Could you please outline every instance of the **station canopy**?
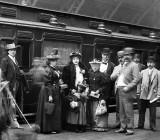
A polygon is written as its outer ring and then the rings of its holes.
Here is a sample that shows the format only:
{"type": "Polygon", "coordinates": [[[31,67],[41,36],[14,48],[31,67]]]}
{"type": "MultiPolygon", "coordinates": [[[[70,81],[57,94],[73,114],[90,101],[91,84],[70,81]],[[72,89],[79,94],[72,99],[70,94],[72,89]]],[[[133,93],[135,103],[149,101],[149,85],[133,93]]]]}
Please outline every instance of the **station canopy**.
{"type": "Polygon", "coordinates": [[[153,28],[157,28],[160,29],[160,0],[0,0],[0,1],[17,4],[25,6],[42,8],[47,9],[58,11],[66,13],[69,13],[77,15],[81,15],[103,19],[111,21],[115,21],[132,24],[135,25],[139,25],[153,28]]]}

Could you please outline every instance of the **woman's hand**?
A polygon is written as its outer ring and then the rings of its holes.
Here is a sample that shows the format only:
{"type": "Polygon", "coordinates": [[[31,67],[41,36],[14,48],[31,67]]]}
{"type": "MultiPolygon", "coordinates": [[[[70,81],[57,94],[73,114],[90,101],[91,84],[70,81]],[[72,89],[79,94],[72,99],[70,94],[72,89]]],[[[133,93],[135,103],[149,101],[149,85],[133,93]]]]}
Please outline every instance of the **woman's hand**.
{"type": "Polygon", "coordinates": [[[80,72],[80,73],[85,74],[85,70],[83,68],[80,72]]]}
{"type": "Polygon", "coordinates": [[[49,102],[52,102],[53,100],[52,96],[50,94],[49,98],[49,102]]]}

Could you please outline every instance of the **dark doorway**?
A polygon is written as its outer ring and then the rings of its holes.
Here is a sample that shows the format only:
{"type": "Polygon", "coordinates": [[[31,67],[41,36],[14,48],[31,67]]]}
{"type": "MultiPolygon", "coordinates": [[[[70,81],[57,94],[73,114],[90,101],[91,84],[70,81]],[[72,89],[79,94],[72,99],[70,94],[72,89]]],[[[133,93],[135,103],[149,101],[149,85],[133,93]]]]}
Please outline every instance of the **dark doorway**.
{"type": "Polygon", "coordinates": [[[30,66],[30,49],[31,43],[29,42],[18,42],[17,45],[21,46],[17,48],[17,60],[21,69],[26,70],[28,70],[30,66]]]}

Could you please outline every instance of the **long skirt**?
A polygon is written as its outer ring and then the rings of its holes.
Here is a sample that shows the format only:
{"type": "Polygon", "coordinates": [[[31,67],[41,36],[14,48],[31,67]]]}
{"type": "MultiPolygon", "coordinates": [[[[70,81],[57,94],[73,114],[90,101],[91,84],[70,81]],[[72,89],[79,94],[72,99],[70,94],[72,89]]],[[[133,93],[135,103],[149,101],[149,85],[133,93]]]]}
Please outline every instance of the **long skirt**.
{"type": "Polygon", "coordinates": [[[80,125],[86,125],[87,121],[86,120],[86,102],[83,102],[79,101],[78,103],[79,107],[79,111],[75,111],[69,110],[68,112],[67,119],[67,123],[71,124],[80,125]]]}
{"type": "Polygon", "coordinates": [[[55,111],[50,115],[46,114],[45,109],[45,102],[48,102],[48,97],[49,99],[47,88],[44,86],[43,85],[40,91],[38,103],[38,106],[36,118],[36,125],[37,123],[40,127],[42,133],[44,133],[54,131],[61,131],[61,107],[60,96],[59,89],[54,89],[54,94],[55,96],[53,97],[55,105],[55,111]]]}
{"type": "Polygon", "coordinates": [[[107,131],[108,125],[108,114],[106,113],[102,115],[95,115],[95,114],[99,101],[90,101],[90,117],[91,121],[90,119],[91,126],[91,130],[98,131],[107,131]]]}

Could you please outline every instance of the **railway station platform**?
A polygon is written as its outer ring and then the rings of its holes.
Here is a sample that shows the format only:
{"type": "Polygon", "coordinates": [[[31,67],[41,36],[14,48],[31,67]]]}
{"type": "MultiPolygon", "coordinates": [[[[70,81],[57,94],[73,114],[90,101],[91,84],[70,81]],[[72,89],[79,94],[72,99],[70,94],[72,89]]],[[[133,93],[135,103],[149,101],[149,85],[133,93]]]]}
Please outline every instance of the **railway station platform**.
{"type": "MultiPolygon", "coordinates": [[[[116,118],[115,112],[109,114],[109,131],[107,132],[102,132],[88,131],[84,133],[77,133],[64,130],[61,133],[57,134],[38,134],[36,137],[34,134],[33,138],[32,136],[33,140],[159,140],[160,138],[160,107],[157,107],[157,131],[155,132],[151,131],[149,127],[149,121],[148,123],[149,117],[149,112],[147,109],[146,116],[145,126],[143,130],[135,129],[135,131],[134,135],[127,136],[124,134],[115,133],[115,130],[117,129],[111,129],[111,125],[112,127],[115,123],[115,116],[116,118]]],[[[136,110],[134,111],[135,115],[134,121],[136,126],[138,122],[138,111],[136,110]]],[[[24,128],[24,131],[28,129],[28,126],[25,124],[21,126],[25,127],[24,128]]],[[[13,135],[13,133],[16,131],[14,130],[9,130],[9,133],[13,135]]],[[[14,140],[12,135],[12,139],[10,140],[14,140]]]]}

